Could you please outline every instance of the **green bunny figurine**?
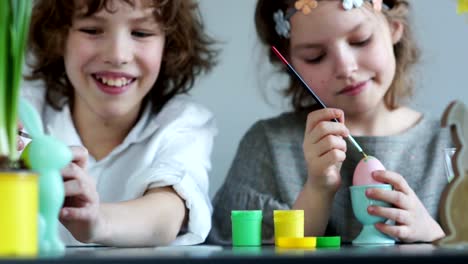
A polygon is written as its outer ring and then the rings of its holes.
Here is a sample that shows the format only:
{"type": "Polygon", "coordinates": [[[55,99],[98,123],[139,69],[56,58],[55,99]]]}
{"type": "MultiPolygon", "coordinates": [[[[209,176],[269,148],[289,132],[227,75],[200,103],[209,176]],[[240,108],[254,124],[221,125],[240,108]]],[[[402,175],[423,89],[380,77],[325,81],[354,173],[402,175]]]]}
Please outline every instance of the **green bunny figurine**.
{"type": "Polygon", "coordinates": [[[31,136],[32,140],[27,147],[31,169],[39,174],[39,246],[40,254],[50,255],[63,254],[65,247],[59,236],[58,231],[59,220],[58,219],[59,213],[64,201],[64,189],[62,177],[60,172],[72,159],[72,154],[70,150],[66,145],[54,138],[44,134],[41,120],[36,110],[25,100],[21,98],[19,113],[21,121],[31,136]]]}

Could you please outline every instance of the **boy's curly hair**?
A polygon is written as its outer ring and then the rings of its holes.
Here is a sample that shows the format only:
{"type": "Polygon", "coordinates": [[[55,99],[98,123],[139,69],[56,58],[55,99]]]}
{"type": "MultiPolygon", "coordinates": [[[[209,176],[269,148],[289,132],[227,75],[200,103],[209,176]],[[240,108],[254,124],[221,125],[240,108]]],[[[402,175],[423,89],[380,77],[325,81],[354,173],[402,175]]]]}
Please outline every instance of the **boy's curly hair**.
{"type": "MultiPolygon", "coordinates": [[[[205,33],[197,4],[191,0],[147,0],[143,3],[155,7],[154,15],[157,22],[161,24],[166,35],[166,39],[160,73],[155,83],[144,100],[153,102],[154,111],[159,111],[165,103],[177,94],[188,92],[193,86],[196,76],[203,72],[208,72],[216,63],[218,51],[212,47],[216,42],[205,33]]],[[[103,10],[112,12],[110,2],[114,0],[36,0],[32,14],[31,21],[28,49],[32,56],[28,64],[31,68],[31,73],[27,78],[28,80],[43,80],[47,88],[46,93],[46,100],[53,108],[60,109],[68,102],[73,102],[73,88],[65,73],[64,58],[65,43],[75,12],[81,9],[86,10],[85,15],[89,16],[103,10]]],[[[131,6],[135,6],[135,0],[120,0],[131,6]]]]}
{"type": "MultiPolygon", "coordinates": [[[[384,4],[388,7],[388,10],[382,10],[382,12],[389,22],[394,21],[400,21],[404,26],[404,32],[401,40],[393,46],[396,62],[396,71],[393,81],[384,98],[385,103],[389,109],[394,109],[400,106],[404,100],[411,97],[414,89],[410,73],[411,68],[417,63],[420,57],[420,51],[416,44],[409,26],[409,16],[408,16],[410,5],[408,0],[383,0],[384,4]]],[[[257,33],[262,43],[269,48],[269,59],[272,64],[277,65],[286,72],[287,71],[279,60],[269,47],[273,45],[289,54],[289,40],[281,37],[275,32],[275,23],[273,19],[273,13],[279,10],[286,10],[294,4],[294,1],[288,0],[278,0],[274,1],[268,0],[258,0],[255,13],[255,21],[257,33]]],[[[289,86],[284,90],[284,94],[291,97],[291,103],[295,111],[312,110],[318,108],[309,94],[295,78],[291,78],[289,86]]]]}

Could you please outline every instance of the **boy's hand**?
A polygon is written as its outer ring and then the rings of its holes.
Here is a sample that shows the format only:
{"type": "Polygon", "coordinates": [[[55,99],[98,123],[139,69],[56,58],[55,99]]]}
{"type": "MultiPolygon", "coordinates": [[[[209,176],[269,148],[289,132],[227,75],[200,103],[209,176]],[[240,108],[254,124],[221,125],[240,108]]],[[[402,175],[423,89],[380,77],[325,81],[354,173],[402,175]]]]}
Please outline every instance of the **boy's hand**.
{"type": "Polygon", "coordinates": [[[444,232],[440,226],[430,215],[427,210],[414,192],[403,177],[397,173],[389,171],[376,171],[371,174],[375,180],[393,185],[393,190],[373,189],[366,190],[367,197],[372,199],[384,201],[395,207],[389,207],[369,206],[368,209],[369,214],[383,217],[395,221],[396,225],[390,225],[382,223],[377,223],[375,228],[386,234],[399,239],[404,242],[414,242],[418,241],[425,242],[431,242],[445,236],[444,232]]]}
{"type": "Polygon", "coordinates": [[[99,216],[99,196],[96,189],[96,185],[94,179],[87,174],[86,165],[87,165],[88,153],[86,149],[82,147],[70,147],[73,155],[73,160],[67,167],[62,170],[62,174],[64,182],[65,196],[65,201],[59,217],[62,223],[72,234],[76,239],[82,242],[89,242],[93,240],[97,234],[100,221],[99,216]]]}
{"type": "Polygon", "coordinates": [[[304,137],[303,148],[305,158],[308,170],[308,185],[315,189],[325,190],[335,192],[339,188],[341,181],[340,171],[342,163],[346,157],[346,143],[343,137],[349,136],[349,132],[344,123],[344,112],[338,109],[329,108],[310,112],[307,118],[306,128],[304,137]],[[339,123],[330,121],[335,118],[340,121],[339,123]]]}

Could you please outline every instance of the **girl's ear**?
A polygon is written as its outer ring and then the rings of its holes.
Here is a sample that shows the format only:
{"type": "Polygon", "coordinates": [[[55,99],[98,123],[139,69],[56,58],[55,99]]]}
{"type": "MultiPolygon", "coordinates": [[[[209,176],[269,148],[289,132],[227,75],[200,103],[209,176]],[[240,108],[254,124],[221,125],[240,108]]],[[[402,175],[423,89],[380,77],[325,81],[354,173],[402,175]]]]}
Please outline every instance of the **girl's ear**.
{"type": "Polygon", "coordinates": [[[401,39],[405,30],[404,25],[401,21],[395,20],[393,20],[390,24],[391,35],[392,37],[392,41],[394,45],[398,43],[401,39]]]}

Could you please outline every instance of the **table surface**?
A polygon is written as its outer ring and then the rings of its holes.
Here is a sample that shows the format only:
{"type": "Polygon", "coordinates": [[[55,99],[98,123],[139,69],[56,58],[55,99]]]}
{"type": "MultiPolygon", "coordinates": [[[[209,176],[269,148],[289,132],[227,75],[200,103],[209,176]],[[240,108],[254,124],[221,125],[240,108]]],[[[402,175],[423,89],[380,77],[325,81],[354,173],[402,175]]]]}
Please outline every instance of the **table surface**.
{"type": "Polygon", "coordinates": [[[468,263],[468,247],[452,248],[442,248],[427,244],[401,244],[403,245],[380,246],[361,246],[343,245],[339,248],[320,248],[313,250],[289,249],[276,248],[272,246],[252,247],[224,247],[212,245],[185,246],[173,247],[139,248],[86,247],[68,247],[64,256],[42,256],[32,259],[10,259],[0,258],[0,262],[19,263],[29,262],[38,263],[219,263],[223,264],[253,262],[257,264],[266,263],[318,263],[322,262],[333,263],[353,262],[358,263],[375,263],[379,264],[390,263],[468,263]]]}

